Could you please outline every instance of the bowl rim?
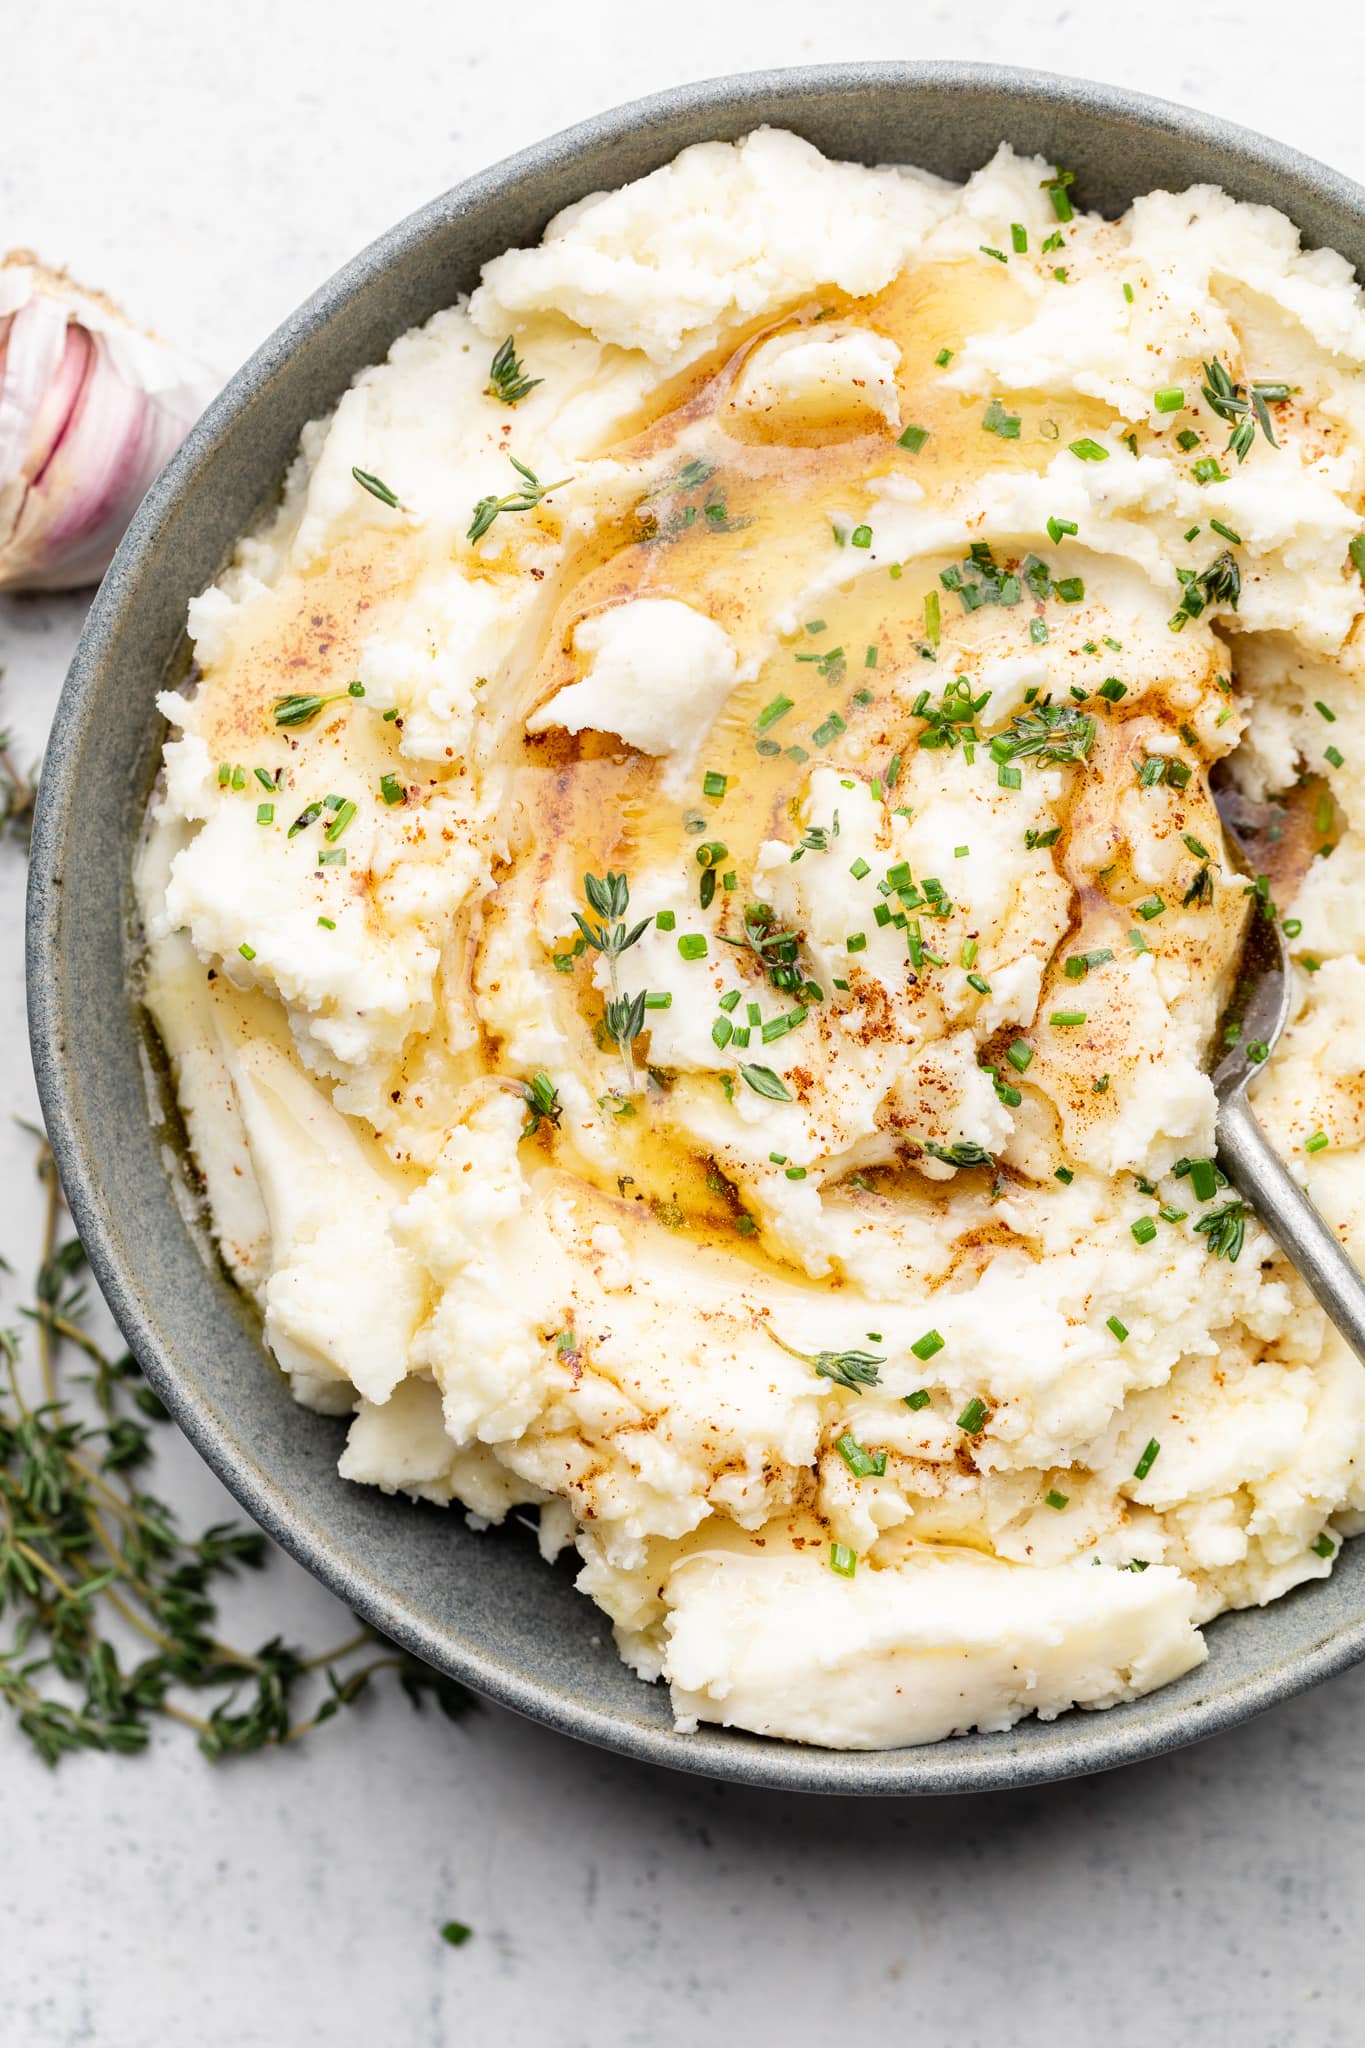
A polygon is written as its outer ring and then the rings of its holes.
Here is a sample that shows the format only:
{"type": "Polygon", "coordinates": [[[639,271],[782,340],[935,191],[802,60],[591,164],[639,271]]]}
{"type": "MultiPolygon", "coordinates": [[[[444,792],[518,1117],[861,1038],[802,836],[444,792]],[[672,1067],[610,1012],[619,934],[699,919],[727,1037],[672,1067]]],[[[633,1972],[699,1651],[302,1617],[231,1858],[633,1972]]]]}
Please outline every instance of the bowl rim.
{"type": "Polygon", "coordinates": [[[554,169],[668,116],[737,115],[775,95],[789,96],[798,114],[801,95],[855,94],[867,86],[990,92],[1021,103],[1109,117],[1208,145],[1264,174],[1278,173],[1365,218],[1365,188],[1292,147],[1217,116],[1125,88],[1007,65],[936,59],[782,67],[704,79],[623,103],[555,133],[475,173],[397,222],[336,271],[270,334],[214,399],[147,492],[95,597],[56,709],[39,787],[31,850],[27,911],[27,974],[31,1049],[45,1124],[71,1214],[99,1286],[127,1341],[180,1428],[241,1505],[268,1534],[344,1602],[394,1641],[497,1703],[591,1744],[671,1769],[787,1791],[883,1796],[995,1791],[1058,1781],[1161,1755],[1251,1717],[1365,1658],[1365,1617],[1192,1700],[1146,1694],[1140,1720],[1088,1714],[1085,1733],[1055,1746],[1042,1739],[1023,1769],[1015,1752],[968,1752],[955,1742],[885,1751],[828,1750],[796,1743],[747,1741],[727,1757],[730,1732],[714,1725],[687,1737],[630,1723],[557,1693],[553,1682],[509,1669],[385,1598],[382,1584],[337,1558],[320,1530],[256,1473],[209,1401],[182,1380],[159,1330],[155,1303],[117,1251],[87,1149],[82,1114],[63,1059],[63,1009],[58,982],[43,971],[56,952],[61,881],[56,866],[71,810],[83,709],[110,645],[130,567],[155,547],[170,509],[284,360],[366,284],[454,215],[469,212],[530,174],[554,169]]]}

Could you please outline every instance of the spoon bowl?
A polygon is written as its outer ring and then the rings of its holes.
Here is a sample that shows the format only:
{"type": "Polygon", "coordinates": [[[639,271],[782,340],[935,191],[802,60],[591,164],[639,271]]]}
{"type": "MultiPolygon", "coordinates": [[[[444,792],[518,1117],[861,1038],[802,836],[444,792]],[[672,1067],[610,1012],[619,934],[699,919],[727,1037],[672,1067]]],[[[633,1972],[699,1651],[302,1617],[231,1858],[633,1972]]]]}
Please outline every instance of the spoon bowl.
{"type": "MultiPolygon", "coordinates": [[[[1365,1281],[1338,1238],[1274,1150],[1251,1106],[1248,1089],[1270,1058],[1288,1022],[1292,1001],[1291,961],[1279,917],[1268,895],[1254,888],[1249,891],[1251,907],[1232,996],[1224,1015],[1221,1037],[1225,1049],[1211,1073],[1217,1101],[1217,1161],[1243,1202],[1252,1209],[1358,1356],[1365,1361],[1365,1281]]],[[[1247,867],[1255,869],[1242,834],[1252,830],[1259,810],[1229,785],[1213,792],[1226,836],[1247,867]]],[[[1240,1227],[1228,1257],[1235,1258],[1242,1242],[1240,1227]]]]}

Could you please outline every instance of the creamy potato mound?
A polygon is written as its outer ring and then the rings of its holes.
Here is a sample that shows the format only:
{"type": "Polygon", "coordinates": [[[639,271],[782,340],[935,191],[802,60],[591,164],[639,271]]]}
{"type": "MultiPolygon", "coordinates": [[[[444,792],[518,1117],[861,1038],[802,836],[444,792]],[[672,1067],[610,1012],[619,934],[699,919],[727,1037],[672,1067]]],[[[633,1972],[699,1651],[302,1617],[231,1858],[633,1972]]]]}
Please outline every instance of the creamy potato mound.
{"type": "Polygon", "coordinates": [[[493,1521],[534,1506],[547,1557],[570,1545],[632,1668],[669,1684],[680,1730],[705,1719],[833,1747],[899,1746],[1134,1697],[1200,1663],[1203,1622],[1327,1574],[1364,1501],[1362,1371],[1215,1166],[1211,1082],[1247,917],[1280,917],[1296,954],[1295,1019],[1254,1095],[1269,1132],[1358,1257],[1365,1253],[1365,690],[1361,690],[1365,306],[1344,260],[1213,188],[1148,194],[1116,223],[1085,212],[1053,165],[1002,151],[965,185],[827,160],[793,135],[761,131],[574,206],[366,373],[304,438],[277,511],[190,609],[198,672],[161,705],[173,729],[138,866],[149,1006],[167,1046],[217,1239],[299,1401],[351,1419],[341,1473],[493,1521]],[[1221,832],[1210,777],[1243,791],[1260,876],[1245,876],[1221,832]]]}

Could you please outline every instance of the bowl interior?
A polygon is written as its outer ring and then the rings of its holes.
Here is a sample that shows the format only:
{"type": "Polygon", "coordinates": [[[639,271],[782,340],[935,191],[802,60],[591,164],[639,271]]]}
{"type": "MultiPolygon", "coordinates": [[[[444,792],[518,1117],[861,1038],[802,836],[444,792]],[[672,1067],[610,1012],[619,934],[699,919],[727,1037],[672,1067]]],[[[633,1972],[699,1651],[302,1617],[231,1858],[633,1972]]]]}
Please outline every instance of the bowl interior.
{"type": "Polygon", "coordinates": [[[296,1407],[194,1217],[174,1114],[149,1117],[149,1047],[127,987],[130,935],[130,857],[163,733],[153,696],[185,659],[184,610],[271,499],[305,422],[329,409],[359,368],[383,357],[394,338],[474,285],[481,263],[507,247],[533,241],[563,204],[646,173],[695,141],[733,138],[764,122],[792,128],[835,157],[912,163],[961,179],[1006,140],[1075,169],[1082,202],[1116,214],[1143,190],[1208,182],[1287,211],[1310,240],[1365,263],[1365,194],[1347,180],[1282,147],[1176,107],[1084,83],[972,65],[891,64],[760,74],[681,89],[588,122],[468,181],[400,225],[336,276],[262,347],[212,407],[148,495],[98,596],[62,698],[42,782],[30,881],[29,988],[33,1047],[45,1115],[74,1216],[110,1305],[155,1388],[246,1509],[353,1607],[417,1654],[511,1707],[586,1739],[678,1768],[798,1790],[888,1794],[986,1789],[1072,1775],[1159,1752],[1238,1720],[1365,1655],[1365,1546],[1347,1546],[1333,1574],[1266,1610],[1225,1617],[1209,1630],[1209,1663],[1159,1694],[1116,1709],[910,1751],[830,1754],[714,1729],[676,1736],[663,1689],[641,1685],[617,1660],[605,1619],[573,1589],[568,1569],[546,1569],[525,1529],[472,1534],[458,1514],[409,1505],[342,1483],[335,1471],[342,1427],[296,1407]]]}

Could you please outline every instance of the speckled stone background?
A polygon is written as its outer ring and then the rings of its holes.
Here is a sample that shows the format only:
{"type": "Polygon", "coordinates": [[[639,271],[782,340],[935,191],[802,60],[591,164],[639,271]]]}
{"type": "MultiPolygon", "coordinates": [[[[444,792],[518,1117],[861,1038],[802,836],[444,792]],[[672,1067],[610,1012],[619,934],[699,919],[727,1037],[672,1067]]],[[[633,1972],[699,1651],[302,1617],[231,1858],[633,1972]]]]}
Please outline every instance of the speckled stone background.
{"type": "MultiPolygon", "coordinates": [[[[488,1708],[456,1731],[385,1694],[292,1753],[212,1770],[171,1734],[140,1761],[83,1756],[51,1776],[0,1722],[0,2042],[7,2048],[351,2048],[530,2048],[690,2048],[709,2037],[798,2048],[856,2030],[928,2048],[1175,2048],[1225,2037],[1245,2048],[1335,2048],[1363,2038],[1365,1886],[1365,1669],[1211,1744],[1103,1779],[988,1799],[883,1805],[789,1800],[673,1778],[594,1753],[488,1708]],[[459,1951],[437,1938],[450,1916],[476,1930],[459,1951]]],[[[228,371],[324,276],[387,224],[471,170],[602,106],[691,77],[800,61],[933,55],[1015,62],[1132,85],[1235,117],[1365,177],[1357,101],[1365,23],[1332,0],[1297,18],[1265,0],[1228,7],[1015,4],[1008,12],[872,0],[843,11],[812,0],[695,0],[673,13],[620,0],[476,10],[452,0],[241,0],[230,10],[195,0],[72,0],[62,9],[9,0],[0,20],[0,245],[32,244],[228,371]]],[[[29,1144],[10,1119],[33,1115],[20,983],[23,862],[0,849],[0,1249],[24,1273],[38,1233],[29,1144]]],[[[0,602],[0,717],[36,755],[84,610],[80,601],[0,602]]],[[[346,1633],[347,1617],[297,1569],[280,1559],[228,1617],[244,1640],[284,1631],[317,1647],[346,1633]]],[[[209,1474],[173,1443],[157,1481],[203,1521],[229,1512],[209,1474]]]]}

